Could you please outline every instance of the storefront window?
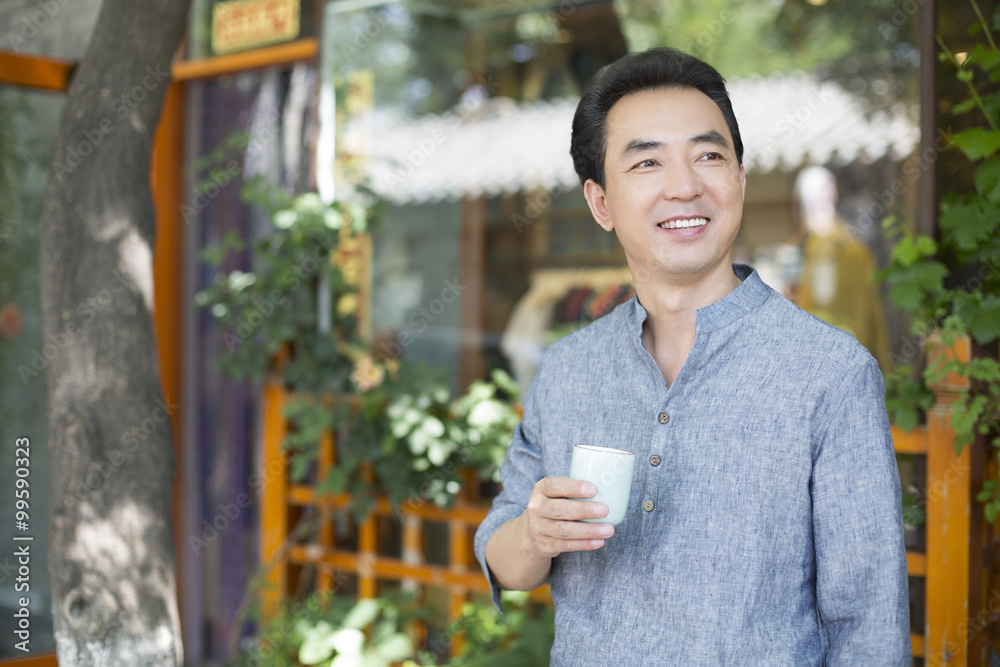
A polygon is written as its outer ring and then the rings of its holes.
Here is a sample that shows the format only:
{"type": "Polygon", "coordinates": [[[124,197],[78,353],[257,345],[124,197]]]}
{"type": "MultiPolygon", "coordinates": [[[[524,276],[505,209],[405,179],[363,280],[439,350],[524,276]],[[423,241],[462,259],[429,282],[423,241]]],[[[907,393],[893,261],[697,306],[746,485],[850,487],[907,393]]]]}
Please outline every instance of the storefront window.
{"type": "Polygon", "coordinates": [[[51,608],[51,591],[47,566],[47,539],[49,483],[49,463],[46,378],[45,373],[47,340],[41,330],[40,251],[42,196],[57,125],[63,102],[61,96],[0,87],[0,397],[0,440],[3,444],[0,483],[0,538],[9,546],[0,560],[0,633],[7,639],[0,644],[0,658],[25,657],[24,649],[34,654],[54,651],[51,608]],[[24,608],[30,615],[30,636],[18,638],[15,613],[24,608]],[[30,572],[26,578],[14,553],[20,546],[28,547],[30,572]],[[16,490],[22,491],[21,500],[27,500],[26,521],[16,515],[16,490]],[[27,469],[27,485],[16,486],[15,472],[18,467],[27,469]]]}

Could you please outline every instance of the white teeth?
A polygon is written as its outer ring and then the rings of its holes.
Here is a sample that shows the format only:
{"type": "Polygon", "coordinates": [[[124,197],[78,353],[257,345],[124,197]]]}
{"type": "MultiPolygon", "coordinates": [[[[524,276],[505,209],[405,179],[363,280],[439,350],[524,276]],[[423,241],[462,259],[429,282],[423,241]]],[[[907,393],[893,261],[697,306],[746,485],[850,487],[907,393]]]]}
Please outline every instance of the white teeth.
{"type": "Polygon", "coordinates": [[[698,227],[707,224],[708,220],[705,218],[692,218],[690,219],[674,220],[663,223],[657,226],[666,229],[672,229],[698,227]]]}

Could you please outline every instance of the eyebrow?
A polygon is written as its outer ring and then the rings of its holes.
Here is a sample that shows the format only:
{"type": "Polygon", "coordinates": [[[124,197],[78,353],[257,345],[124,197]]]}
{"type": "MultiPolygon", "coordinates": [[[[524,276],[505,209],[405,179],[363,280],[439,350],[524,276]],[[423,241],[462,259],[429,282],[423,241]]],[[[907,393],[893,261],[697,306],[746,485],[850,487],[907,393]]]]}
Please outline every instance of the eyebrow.
{"type": "MultiPolygon", "coordinates": [[[[722,134],[713,129],[691,137],[688,141],[689,144],[694,144],[707,143],[726,148],[730,147],[729,143],[722,134]]],[[[663,143],[656,140],[650,140],[634,139],[627,144],[621,154],[623,158],[631,154],[647,150],[662,148],[663,143]]]]}

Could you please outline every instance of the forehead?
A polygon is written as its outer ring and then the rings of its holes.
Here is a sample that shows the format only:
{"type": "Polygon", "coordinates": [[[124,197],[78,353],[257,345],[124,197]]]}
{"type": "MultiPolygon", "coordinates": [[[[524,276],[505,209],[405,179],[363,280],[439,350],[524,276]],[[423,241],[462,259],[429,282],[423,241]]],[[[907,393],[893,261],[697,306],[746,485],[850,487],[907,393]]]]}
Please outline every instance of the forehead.
{"type": "Polygon", "coordinates": [[[721,110],[713,100],[697,89],[683,87],[650,89],[628,94],[616,102],[609,111],[607,121],[609,147],[617,143],[624,143],[637,139],[663,139],[680,133],[685,139],[713,129],[719,132],[731,142],[731,134],[721,110]],[[648,136],[638,136],[637,133],[655,133],[648,136]]]}

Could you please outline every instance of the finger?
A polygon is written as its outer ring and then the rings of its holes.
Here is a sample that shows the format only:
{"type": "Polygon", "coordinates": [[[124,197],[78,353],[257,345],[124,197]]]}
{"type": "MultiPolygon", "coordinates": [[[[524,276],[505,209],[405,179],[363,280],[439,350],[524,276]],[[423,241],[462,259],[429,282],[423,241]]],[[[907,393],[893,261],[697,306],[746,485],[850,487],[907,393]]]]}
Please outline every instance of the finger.
{"type": "Polygon", "coordinates": [[[590,498],[597,494],[597,487],[591,483],[580,480],[575,480],[568,477],[549,477],[541,479],[535,487],[548,498],[590,498]]]}
{"type": "Polygon", "coordinates": [[[554,557],[562,553],[578,551],[590,551],[602,548],[605,543],[605,539],[594,539],[590,540],[554,540],[547,544],[547,548],[541,552],[548,557],[554,557]]]}
{"type": "Polygon", "coordinates": [[[609,511],[607,505],[600,502],[563,499],[546,499],[538,504],[538,516],[548,519],[566,521],[578,521],[582,519],[598,519],[606,517],[609,511]]]}
{"type": "Polygon", "coordinates": [[[540,540],[598,540],[612,537],[615,531],[611,524],[603,523],[589,523],[577,521],[554,521],[538,520],[535,533],[540,540]]]}

